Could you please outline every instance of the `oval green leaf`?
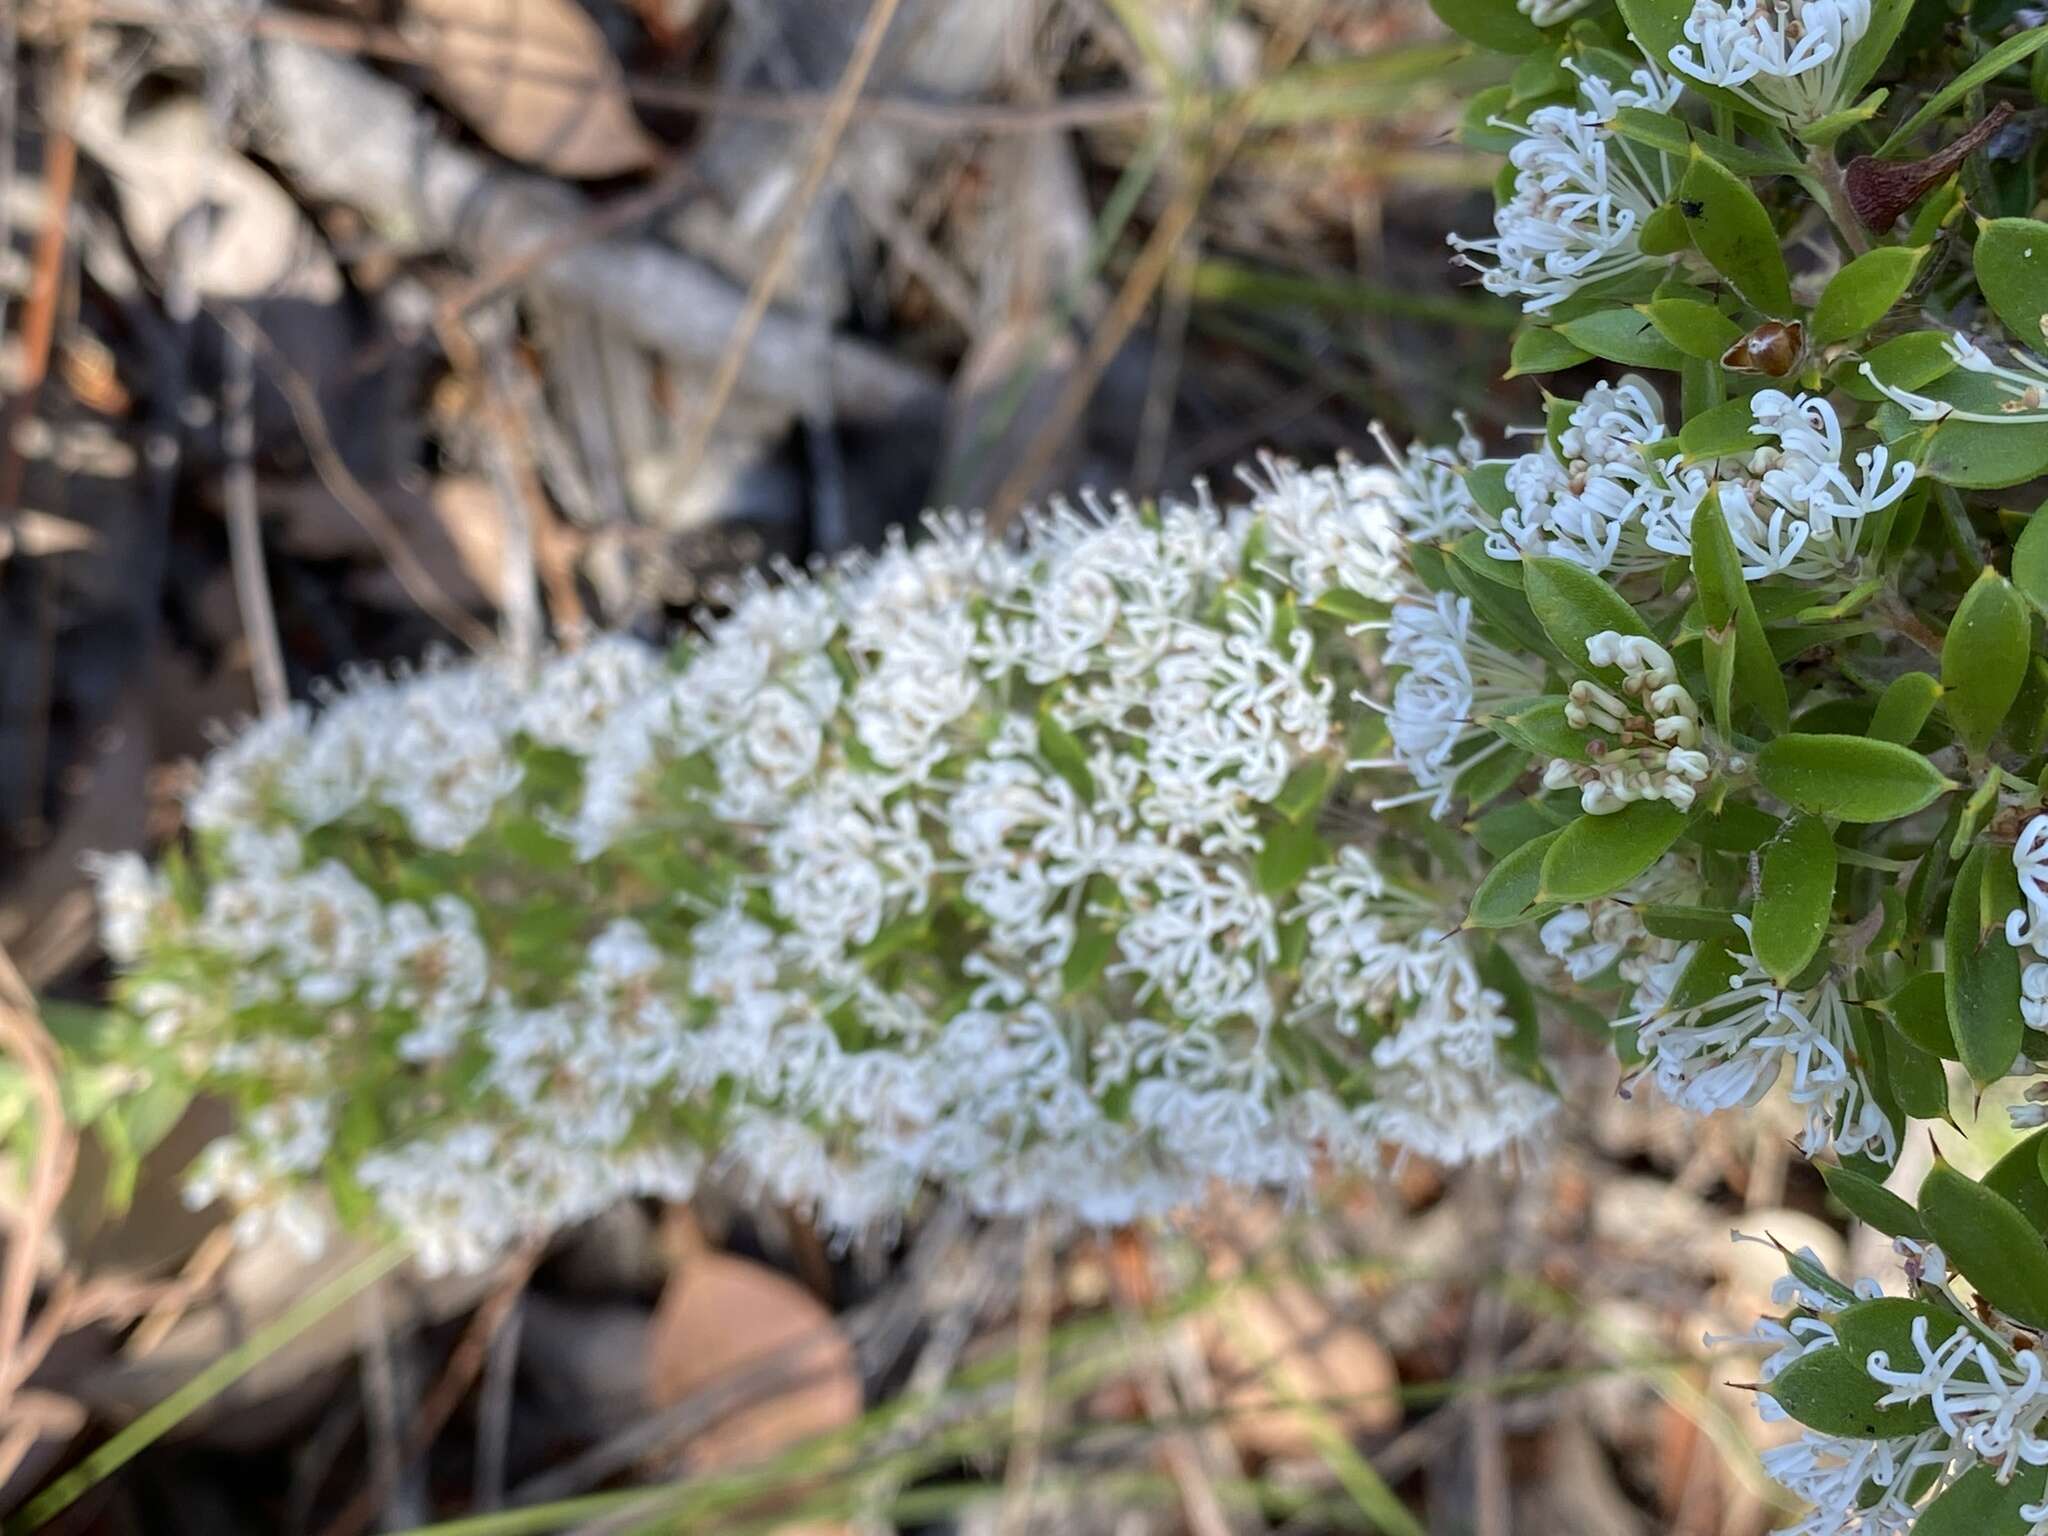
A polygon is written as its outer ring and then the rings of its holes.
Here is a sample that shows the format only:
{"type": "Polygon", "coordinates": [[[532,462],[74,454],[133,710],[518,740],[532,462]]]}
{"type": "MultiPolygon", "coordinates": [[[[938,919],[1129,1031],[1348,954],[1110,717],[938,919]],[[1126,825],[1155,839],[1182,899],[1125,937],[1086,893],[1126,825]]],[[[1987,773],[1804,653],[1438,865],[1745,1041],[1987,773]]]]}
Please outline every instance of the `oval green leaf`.
{"type": "Polygon", "coordinates": [[[1565,827],[1548,847],[1542,862],[1537,897],[1542,902],[1570,903],[1587,901],[1619,891],[1646,872],[1676,841],[1686,826],[1688,816],[1663,801],[1641,800],[1608,815],[1583,815],[1565,827]]]}
{"type": "Polygon", "coordinates": [[[1635,610],[1598,576],[1577,564],[1556,557],[1538,557],[1524,561],[1525,591],[1533,614],[1561,655],[1574,666],[1585,667],[1587,676],[1595,671],[1587,655],[1586,642],[1591,635],[1608,631],[1646,636],[1650,633],[1635,610]]]}
{"type": "Polygon", "coordinates": [[[1566,341],[1595,357],[1626,366],[1672,371],[1682,370],[1687,356],[1661,335],[1648,316],[1631,307],[1618,307],[1599,311],[1560,323],[1556,330],[1566,341]]]}
{"type": "Polygon", "coordinates": [[[2048,615],[2048,514],[2048,504],[2043,504],[2026,523],[2014,546],[2011,558],[2011,575],[2013,583],[2036,611],[2048,615]]]}
{"type": "Polygon", "coordinates": [[[2029,218],[2000,218],[1984,224],[1979,230],[1973,256],[1978,283],[1984,296],[2015,341],[2039,353],[2048,347],[2048,223],[2029,218]]]}
{"type": "Polygon", "coordinates": [[[1846,735],[1784,735],[1766,744],[1757,755],[1758,774],[1765,788],[1799,810],[1844,821],[1868,823],[1894,820],[1920,811],[1954,785],[1924,757],[1899,744],[1846,735]]]}
{"type": "Polygon", "coordinates": [[[1941,655],[1942,702],[1950,722],[1973,756],[1982,756],[2016,700],[2028,661],[2031,626],[2024,603],[2010,581],[1987,566],[1966,594],[1945,637],[1941,655]]]}
{"type": "Polygon", "coordinates": [[[1479,928],[1496,928],[1512,926],[1528,921],[1551,910],[1537,901],[1542,867],[1549,850],[1566,830],[1561,828],[1523,843],[1496,861],[1476,890],[1464,926],[1479,928]]]}
{"type": "Polygon", "coordinates": [[[1760,886],[1753,914],[1753,951],[1758,962],[1781,985],[1786,985],[1803,970],[1816,953],[1825,934],[1832,909],[1837,873],[1836,845],[1825,823],[1816,816],[1794,818],[1762,851],[1760,886]]]}
{"type": "Polygon", "coordinates": [[[1851,1169],[1838,1165],[1818,1164],[1818,1169],[1829,1191],[1853,1216],[1886,1235],[1919,1238],[1924,1235],[1916,1212],[1911,1205],[1876,1181],[1851,1169]]]}
{"type": "Polygon", "coordinates": [[[2014,1204],[1939,1160],[1923,1180],[1917,1207],[1924,1231],[1987,1302],[2014,1319],[2031,1327],[2048,1327],[2048,1243],[2014,1204]]]}
{"type": "Polygon", "coordinates": [[[2012,862],[1981,843],[1970,851],[1958,871],[1950,895],[1944,930],[1944,982],[1949,1022],[1958,1056],[1973,1082],[1983,1087],[2006,1076],[2018,1055],[2023,1037],[2020,952],[2007,942],[2003,931],[2006,915],[2018,906],[2020,898],[2012,862]]]}
{"type": "Polygon", "coordinates": [[[1818,346],[1841,342],[1863,334],[1881,320],[1906,292],[1927,251],[1923,248],[1886,246],[1870,250],[1841,268],[1827,284],[1815,308],[1810,327],[1811,340],[1818,346]]]}
{"type": "Polygon", "coordinates": [[[1788,276],[1777,232],[1769,216],[1748,184],[1695,146],[1680,187],[1679,198],[1694,245],[1752,306],[1773,317],[1786,318],[1793,313],[1788,276]]]}
{"type": "Polygon", "coordinates": [[[1694,299],[1669,297],[1653,300],[1639,307],[1664,338],[1688,357],[1715,362],[1743,336],[1742,327],[1710,305],[1694,299]]]}
{"type": "Polygon", "coordinates": [[[1930,673],[1914,672],[1900,675],[1887,686],[1879,701],[1868,728],[1868,734],[1873,738],[1909,746],[1923,728],[1940,694],[1940,684],[1930,673]]]}

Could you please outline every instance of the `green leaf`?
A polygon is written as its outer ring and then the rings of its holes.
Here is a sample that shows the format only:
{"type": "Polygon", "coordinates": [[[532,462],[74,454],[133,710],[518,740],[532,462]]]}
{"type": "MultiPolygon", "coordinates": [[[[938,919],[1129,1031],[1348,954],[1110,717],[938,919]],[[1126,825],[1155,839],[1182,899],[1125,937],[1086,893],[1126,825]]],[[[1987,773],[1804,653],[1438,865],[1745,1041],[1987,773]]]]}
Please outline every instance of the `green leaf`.
{"type": "Polygon", "coordinates": [[[1585,669],[1584,677],[1606,669],[1596,669],[1587,655],[1586,642],[1592,635],[1610,631],[1629,635],[1650,636],[1637,611],[1598,576],[1573,562],[1547,556],[1524,560],[1525,590],[1531,609],[1544,631],[1568,663],[1585,669]]]}
{"type": "Polygon", "coordinates": [[[1664,338],[1688,357],[1715,362],[1744,335],[1743,330],[1737,323],[1710,305],[1695,299],[1666,296],[1639,306],[1664,338]]]}
{"type": "Polygon", "coordinates": [[[1979,85],[1996,77],[2011,66],[2024,60],[2048,43],[2048,28],[2036,27],[2006,41],[1948,81],[1904,123],[1893,131],[1876,153],[1880,158],[1888,156],[1929,123],[1934,121],[1979,85]]]}
{"type": "Polygon", "coordinates": [[[1682,369],[1686,356],[1660,334],[1649,318],[1633,307],[1608,308],[1561,323],[1556,329],[1566,341],[1594,357],[1627,366],[1673,371],[1682,369]]]}
{"type": "Polygon", "coordinates": [[[1940,694],[1940,685],[1930,673],[1913,672],[1899,675],[1888,685],[1880,698],[1868,729],[1870,737],[1909,746],[1923,728],[1940,694]]]}
{"type": "Polygon", "coordinates": [[[1884,1029],[1885,1048],[1883,1073],[1891,1094],[1904,1114],[1916,1120],[1945,1120],[1949,1115],[1947,1073],[1941,1057],[1922,1049],[1893,1027],[1884,1029]]]}
{"type": "Polygon", "coordinates": [[[1966,594],[1945,637],[1941,655],[1942,702],[1950,723],[1975,758],[1984,754],[2017,696],[2029,656],[2030,624],[2023,601],[2010,582],[1987,566],[1966,594]]]}
{"type": "Polygon", "coordinates": [[[1295,769],[1271,804],[1278,815],[1291,822],[1301,822],[1314,816],[1323,803],[1337,776],[1336,766],[1328,758],[1311,758],[1295,769]]]}
{"type": "MultiPolygon", "coordinates": [[[[1513,460],[1484,460],[1464,473],[1463,480],[1468,491],[1483,510],[1497,518],[1516,504],[1514,495],[1507,485],[1507,473],[1513,466],[1513,460]]],[[[1484,535],[1479,534],[1480,545],[1483,549],[1484,535]]]]}
{"type": "Polygon", "coordinates": [[[1674,114],[1667,112],[1653,112],[1642,108],[1624,107],[1616,112],[1610,125],[1619,136],[1682,160],[1688,155],[1691,139],[1685,122],[1674,114]]]}
{"type": "Polygon", "coordinates": [[[1890,1390],[1867,1373],[1861,1357],[1838,1345],[1813,1350],[1788,1364],[1764,1389],[1794,1420],[1821,1433],[1850,1439],[1871,1440],[1911,1436],[1935,1424],[1933,1409],[1926,1401],[1878,1407],[1878,1400],[1890,1390]]]}
{"type": "Polygon", "coordinates": [[[1979,1182],[2018,1208],[2038,1230],[2048,1232],[2048,1181],[2041,1166],[2044,1153],[2048,1153],[2048,1132],[2035,1132],[2023,1138],[1993,1165],[1979,1182]]]}
{"type": "Polygon", "coordinates": [[[1865,333],[1884,317],[1905,293],[1926,254],[1926,249],[1882,245],[1863,254],[1839,270],[1827,285],[1815,307],[1809,329],[1812,341],[1819,346],[1845,341],[1865,333]]]}
{"type": "Polygon", "coordinates": [[[1680,204],[1694,245],[1752,306],[1770,316],[1786,319],[1793,311],[1787,272],[1778,235],[1769,216],[1747,183],[1695,146],[1679,189],[1680,204]]]}
{"type": "Polygon", "coordinates": [[[1717,489],[1697,508],[1692,529],[1694,574],[1711,650],[1732,649],[1732,670],[1728,676],[1743,702],[1757,711],[1773,731],[1782,732],[1789,727],[1789,706],[1783,676],[1764,631],[1737,552],[1720,508],[1717,489]]]}
{"type": "Polygon", "coordinates": [[[1077,738],[1054,718],[1048,709],[1041,708],[1038,720],[1037,744],[1041,758],[1086,801],[1092,801],[1097,791],[1087,763],[1087,754],[1077,738]]]}
{"type": "Polygon", "coordinates": [[[1509,54],[1526,54],[1544,45],[1547,37],[1517,7],[1512,0],[1431,0],[1431,9],[1454,32],[1493,51],[1509,54]]]}
{"type": "Polygon", "coordinates": [[[1329,849],[1310,824],[1283,821],[1267,826],[1263,832],[1263,845],[1256,861],[1255,871],[1259,891],[1269,895],[1290,891],[1308,870],[1329,860],[1329,849]]]}
{"type": "Polygon", "coordinates": [[[1327,613],[1347,624],[1371,623],[1384,621],[1388,614],[1388,605],[1341,586],[1324,591],[1310,606],[1313,611],[1327,613]]]}
{"type": "Polygon", "coordinates": [[[1876,1181],[1840,1165],[1815,1164],[1829,1191],[1853,1216],[1886,1235],[1919,1238],[1923,1235],[1917,1213],[1911,1205],[1876,1181]]]}
{"type": "Polygon", "coordinates": [[[1645,255],[1662,256],[1675,254],[1690,247],[1690,236],[1682,214],[1675,203],[1667,202],[1656,208],[1644,222],[1638,235],[1638,246],[1645,255]]]}
{"type": "Polygon", "coordinates": [[[1479,928],[1496,928],[1513,926],[1548,913],[1554,906],[1537,902],[1542,868],[1548,852],[1566,830],[1561,828],[1529,840],[1497,860],[1474,893],[1464,926],[1479,928]]]}
{"type": "Polygon", "coordinates": [[[1565,827],[1543,856],[1537,898],[1545,902],[1580,903],[1617,892],[1649,870],[1676,841],[1687,825],[1687,815],[1663,801],[1640,800],[1607,815],[1583,815],[1565,827]]]}
{"type": "Polygon", "coordinates": [[[2035,1524],[2018,1513],[2023,1507],[2039,1504],[2048,1493],[2048,1468],[2020,1462],[2010,1482],[2000,1483],[1995,1464],[1981,1463],[1971,1468],[1926,1506],[1913,1525],[1914,1536],[2026,1536],[2035,1524]]]}
{"type": "Polygon", "coordinates": [[[1816,817],[1804,816],[1792,820],[1762,851],[1760,887],[1753,914],[1753,951],[1758,962],[1781,985],[1789,985],[1818,951],[1831,915],[1837,872],[1836,847],[1825,823],[1816,817]]]}
{"type": "Polygon", "coordinates": [[[1544,327],[1532,327],[1516,333],[1512,346],[1509,369],[1503,377],[1508,378],[1545,374],[1573,367],[1590,359],[1592,354],[1568,340],[1556,330],[1544,327]]]}
{"type": "Polygon", "coordinates": [[[1453,794],[1475,808],[1489,802],[1512,787],[1527,768],[1529,759],[1525,751],[1486,752],[1477,755],[1462,767],[1453,780],[1453,794]]]}
{"type": "MultiPolygon", "coordinates": [[[[1734,140],[1700,129],[1694,136],[1697,144],[1717,162],[1738,176],[1752,177],[1799,176],[1805,171],[1804,163],[1790,153],[1789,146],[1754,148],[1743,146],[1734,140]]],[[[1689,87],[1698,88],[1689,80],[1689,87]]]]}
{"type": "Polygon", "coordinates": [[[2048,1244],[2020,1209],[1992,1190],[1938,1160],[1923,1180],[1918,1199],[1919,1216],[1929,1238],[1940,1246],[1949,1261],[1991,1305],[2019,1322],[2038,1328],[2048,1326],[2048,1244]]]}
{"type": "Polygon", "coordinates": [[[1974,1083],[1983,1087],[2006,1076],[2019,1052],[2024,1028],[2020,1007],[2020,952],[2007,942],[2003,930],[2006,915],[2020,904],[2017,878],[2010,859],[1981,844],[1971,850],[1958,871],[1951,891],[1944,929],[1944,980],[1949,1022],[1959,1058],[1974,1083]]]}
{"type": "Polygon", "coordinates": [[[1892,821],[1921,810],[1955,786],[1924,757],[1899,744],[1846,735],[1793,735],[1783,735],[1765,744],[1756,757],[1759,778],[1766,789],[1799,810],[1844,821],[1860,823],[1892,821]]]}
{"type": "Polygon", "coordinates": [[[1565,718],[1569,700],[1562,696],[1547,696],[1517,703],[1506,713],[1486,717],[1482,723],[1499,735],[1541,757],[1581,760],[1586,758],[1588,738],[1585,732],[1571,726],[1565,718]]]}
{"type": "Polygon", "coordinates": [[[2011,580],[2037,612],[2048,614],[2048,504],[2044,504],[2027,520],[2013,548],[2011,559],[2011,580]]]}
{"type": "Polygon", "coordinates": [[[1686,423],[1679,433],[1678,442],[1685,460],[1690,463],[1748,454],[1771,441],[1754,429],[1755,410],[1748,398],[1735,398],[1702,412],[1686,423]]]}
{"type": "Polygon", "coordinates": [[[1062,968],[1061,979],[1063,993],[1070,996],[1086,993],[1103,974],[1117,947],[1118,929],[1099,918],[1088,916],[1078,926],[1074,943],[1062,968]]]}
{"type": "Polygon", "coordinates": [[[1921,1051],[1947,1060],[1959,1060],[1949,1019],[1945,980],[1940,972],[1923,972],[1913,977],[1885,1001],[1882,1011],[1895,1031],[1921,1051]]]}
{"type": "Polygon", "coordinates": [[[1521,141],[1521,135],[1511,129],[1498,126],[1494,119],[1506,119],[1512,90],[1509,84],[1503,83],[1474,93],[1467,101],[1460,117],[1458,136],[1460,142],[1470,148],[1503,155],[1521,141]]]}
{"type": "Polygon", "coordinates": [[[2048,471],[2048,422],[2022,421],[1989,423],[1947,419],[1935,426],[1921,461],[1921,473],[1942,483],[1964,489],[2002,489],[2030,481],[2048,471]]]}

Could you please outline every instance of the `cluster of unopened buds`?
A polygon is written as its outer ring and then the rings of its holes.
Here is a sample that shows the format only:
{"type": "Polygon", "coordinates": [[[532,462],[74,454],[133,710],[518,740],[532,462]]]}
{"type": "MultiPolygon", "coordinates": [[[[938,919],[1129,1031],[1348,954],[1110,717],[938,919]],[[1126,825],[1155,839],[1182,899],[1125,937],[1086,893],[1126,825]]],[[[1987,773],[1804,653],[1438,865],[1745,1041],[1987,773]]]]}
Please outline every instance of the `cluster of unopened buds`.
{"type": "Polygon", "coordinates": [[[1689,808],[1713,769],[1704,749],[1699,710],[1690,692],[1679,681],[1675,662],[1668,652],[1649,638],[1607,631],[1588,638],[1588,659],[1597,667],[1620,669],[1622,698],[1595,681],[1578,679],[1569,690],[1564,719],[1576,730],[1600,732],[1613,740],[1592,739],[1587,745],[1587,762],[1556,758],[1546,766],[1543,782],[1547,789],[1579,788],[1585,812],[1608,815],[1637,800],[1665,800],[1681,810],[1689,808]]]}

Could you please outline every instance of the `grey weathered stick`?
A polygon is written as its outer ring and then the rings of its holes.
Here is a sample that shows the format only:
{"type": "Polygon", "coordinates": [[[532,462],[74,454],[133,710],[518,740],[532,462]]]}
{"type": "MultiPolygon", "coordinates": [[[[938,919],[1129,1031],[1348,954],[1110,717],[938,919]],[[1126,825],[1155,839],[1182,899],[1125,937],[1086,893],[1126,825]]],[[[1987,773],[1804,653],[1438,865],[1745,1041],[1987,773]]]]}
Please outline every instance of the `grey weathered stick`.
{"type": "MultiPolygon", "coordinates": [[[[511,263],[593,214],[591,204],[553,182],[506,171],[474,152],[436,139],[433,122],[403,89],[348,61],[298,45],[277,43],[264,48],[271,98],[263,146],[308,194],[358,207],[389,233],[425,246],[454,249],[483,267],[511,263]]],[[[612,239],[572,244],[534,269],[533,282],[602,315],[652,350],[706,362],[719,359],[744,317],[746,297],[720,274],[672,249],[647,241],[612,239]]],[[[936,401],[940,386],[931,376],[868,344],[835,336],[826,364],[834,410],[841,419],[881,420],[936,401]]],[[[739,388],[799,408],[817,389],[818,355],[808,322],[771,311],[763,317],[746,352],[739,388]]]]}

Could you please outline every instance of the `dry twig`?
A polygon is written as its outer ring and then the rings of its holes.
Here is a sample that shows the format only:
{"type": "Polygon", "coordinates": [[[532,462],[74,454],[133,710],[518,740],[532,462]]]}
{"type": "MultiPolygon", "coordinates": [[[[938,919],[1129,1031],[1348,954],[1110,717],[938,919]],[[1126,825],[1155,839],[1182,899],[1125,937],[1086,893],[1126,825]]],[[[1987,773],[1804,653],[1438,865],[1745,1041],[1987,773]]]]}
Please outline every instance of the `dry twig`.
{"type": "Polygon", "coordinates": [[[313,386],[271,342],[261,329],[244,313],[229,308],[218,315],[232,337],[251,353],[260,354],[287,401],[318,477],[375,544],[405,592],[423,610],[478,653],[490,649],[495,641],[492,631],[451,599],[421,562],[390,517],[362,485],[336,450],[313,386]]]}
{"type": "Polygon", "coordinates": [[[712,434],[733,393],[754,335],[772,302],[811,207],[828,174],[862,88],[880,52],[881,44],[901,0],[873,0],[820,128],[805,170],[783,213],[782,222],[749,291],[743,311],[726,344],[703,403],[677,455],[676,483],[688,486],[701,463],[712,434]]]}
{"type": "MultiPolygon", "coordinates": [[[[1198,170],[1187,177],[1140,252],[1113,304],[1097,325],[1084,352],[1049,414],[993,495],[988,509],[991,522],[999,529],[1013,519],[1044,475],[1086,408],[1103,373],[1144,312],[1195,224],[1208,190],[1250,127],[1258,93],[1248,92],[1234,100],[1218,119],[1207,155],[1198,170]]],[[[1271,78],[1286,68],[1306,42],[1322,10],[1322,0],[1298,0],[1269,39],[1262,62],[1262,77],[1271,78]]]]}

